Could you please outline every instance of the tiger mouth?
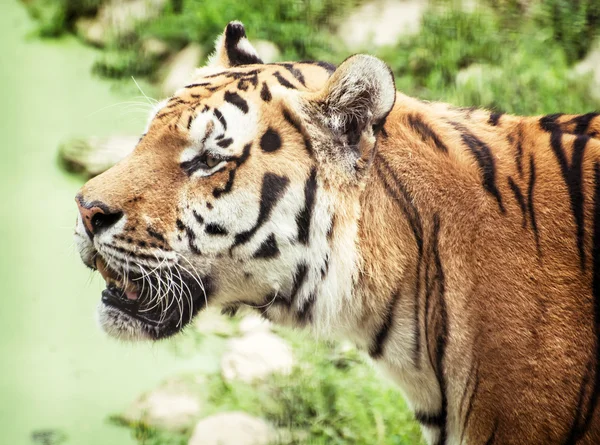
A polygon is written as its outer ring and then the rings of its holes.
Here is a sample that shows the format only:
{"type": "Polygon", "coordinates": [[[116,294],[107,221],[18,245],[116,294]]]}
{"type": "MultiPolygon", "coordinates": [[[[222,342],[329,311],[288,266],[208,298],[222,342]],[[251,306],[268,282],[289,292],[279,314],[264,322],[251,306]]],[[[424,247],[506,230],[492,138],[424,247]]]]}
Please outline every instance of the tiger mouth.
{"type": "Polygon", "coordinates": [[[168,283],[158,275],[152,274],[144,275],[130,271],[126,274],[120,273],[111,268],[102,257],[98,256],[95,263],[96,268],[106,282],[106,288],[102,292],[101,302],[105,306],[118,312],[113,316],[121,318],[125,316],[137,321],[136,325],[140,326],[146,335],[155,340],[173,335],[183,329],[192,319],[195,314],[206,305],[210,289],[208,279],[200,280],[183,272],[170,275],[168,283]]]}

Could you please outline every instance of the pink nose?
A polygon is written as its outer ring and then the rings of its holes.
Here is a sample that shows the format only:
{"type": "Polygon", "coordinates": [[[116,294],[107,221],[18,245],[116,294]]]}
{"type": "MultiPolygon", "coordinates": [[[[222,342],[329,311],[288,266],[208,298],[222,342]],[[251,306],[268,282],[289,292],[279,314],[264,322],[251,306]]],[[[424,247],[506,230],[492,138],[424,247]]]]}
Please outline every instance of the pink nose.
{"type": "Polygon", "coordinates": [[[79,195],[76,199],[77,205],[84,224],[89,235],[92,236],[97,234],[103,230],[107,229],[116,223],[123,216],[123,212],[110,212],[106,210],[107,206],[97,203],[95,203],[89,206],[85,204],[82,198],[79,195]]]}

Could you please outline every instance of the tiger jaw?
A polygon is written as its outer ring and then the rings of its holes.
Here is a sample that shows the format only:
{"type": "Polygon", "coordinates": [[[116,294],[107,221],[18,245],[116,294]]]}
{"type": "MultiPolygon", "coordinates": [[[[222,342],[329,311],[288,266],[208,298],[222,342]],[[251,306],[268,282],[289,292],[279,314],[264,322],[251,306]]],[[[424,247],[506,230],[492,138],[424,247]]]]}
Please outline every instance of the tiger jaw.
{"type": "Polygon", "coordinates": [[[207,303],[212,290],[210,280],[206,278],[193,277],[188,273],[175,265],[173,269],[159,270],[143,273],[138,273],[129,271],[120,273],[109,267],[101,256],[97,256],[95,263],[97,269],[105,280],[107,287],[102,293],[102,298],[98,310],[99,322],[104,331],[112,336],[127,340],[157,340],[171,336],[182,330],[207,303]]]}

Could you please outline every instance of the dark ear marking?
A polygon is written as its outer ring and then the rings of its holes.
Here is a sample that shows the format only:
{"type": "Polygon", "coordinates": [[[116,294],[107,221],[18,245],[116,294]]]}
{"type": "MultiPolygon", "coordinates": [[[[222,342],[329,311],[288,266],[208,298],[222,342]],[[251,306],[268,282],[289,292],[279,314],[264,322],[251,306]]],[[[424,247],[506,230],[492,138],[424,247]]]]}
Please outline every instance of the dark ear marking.
{"type": "Polygon", "coordinates": [[[246,37],[245,29],[242,23],[238,22],[230,22],[227,26],[225,32],[225,47],[230,66],[236,66],[252,64],[262,64],[263,62],[257,55],[249,52],[240,44],[246,37]]]}
{"type": "Polygon", "coordinates": [[[224,97],[225,101],[230,103],[240,109],[244,114],[248,113],[249,109],[247,101],[238,94],[233,92],[226,91],[224,97]]]}

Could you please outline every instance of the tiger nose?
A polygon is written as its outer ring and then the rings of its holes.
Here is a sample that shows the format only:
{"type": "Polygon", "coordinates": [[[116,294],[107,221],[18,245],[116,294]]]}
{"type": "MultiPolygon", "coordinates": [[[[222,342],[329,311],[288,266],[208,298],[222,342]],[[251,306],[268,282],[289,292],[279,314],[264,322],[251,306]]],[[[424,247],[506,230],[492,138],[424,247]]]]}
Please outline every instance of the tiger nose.
{"type": "Polygon", "coordinates": [[[116,224],[123,217],[123,212],[119,211],[109,211],[107,206],[101,203],[95,202],[87,206],[83,201],[79,195],[76,200],[82,220],[88,232],[92,236],[98,234],[116,224]]]}

